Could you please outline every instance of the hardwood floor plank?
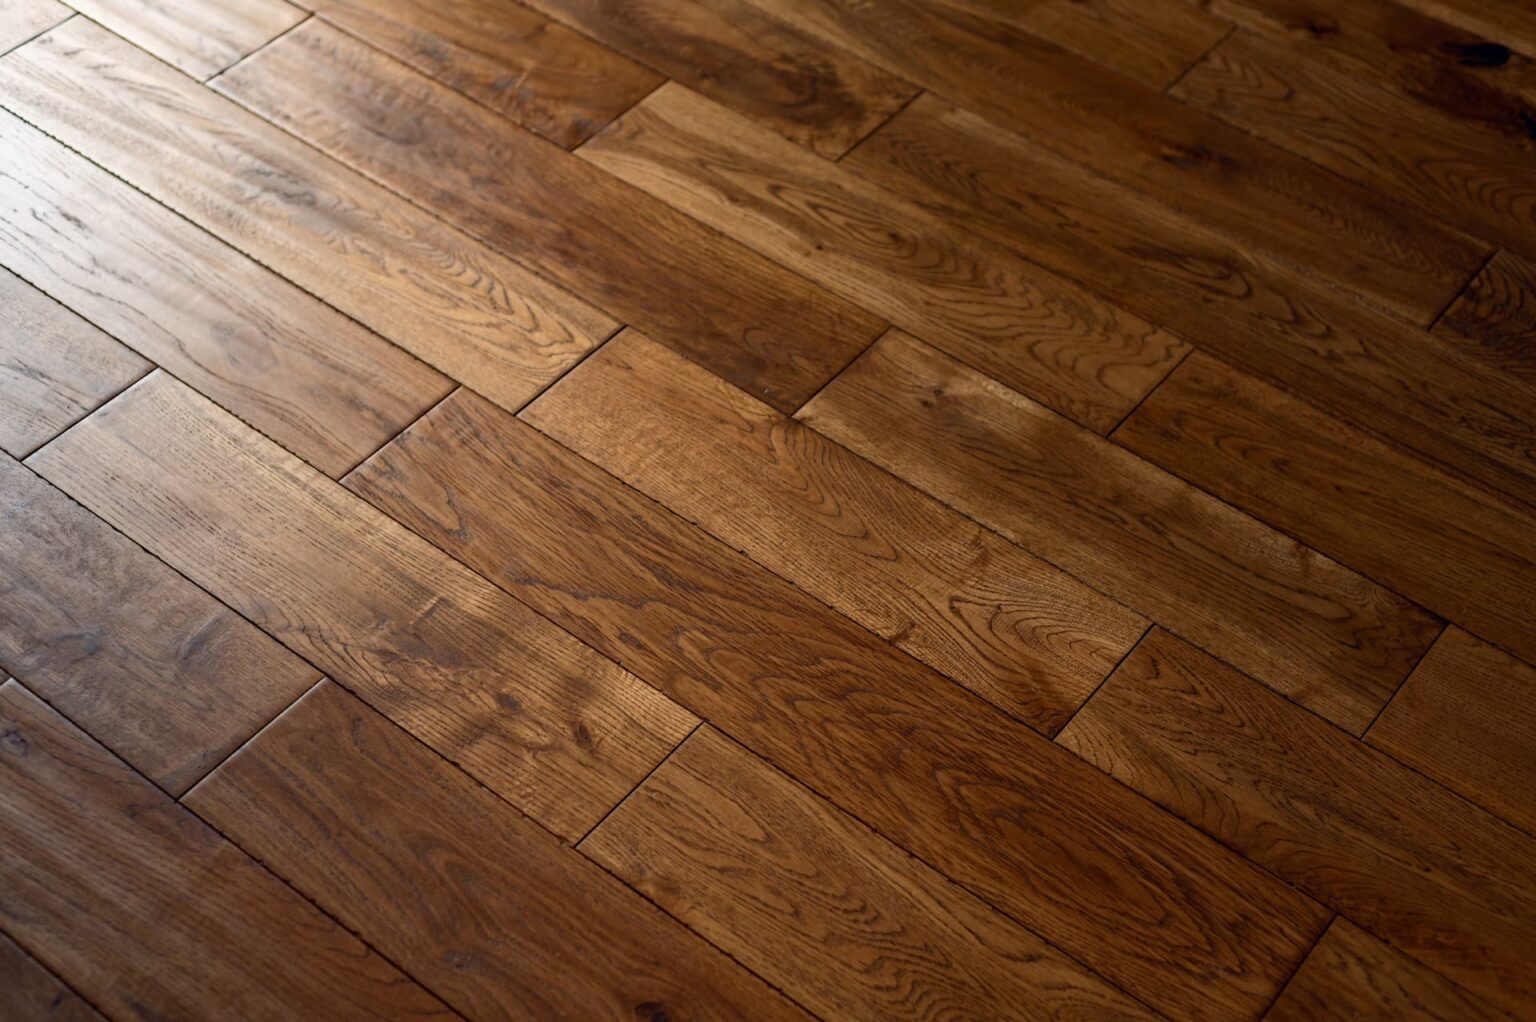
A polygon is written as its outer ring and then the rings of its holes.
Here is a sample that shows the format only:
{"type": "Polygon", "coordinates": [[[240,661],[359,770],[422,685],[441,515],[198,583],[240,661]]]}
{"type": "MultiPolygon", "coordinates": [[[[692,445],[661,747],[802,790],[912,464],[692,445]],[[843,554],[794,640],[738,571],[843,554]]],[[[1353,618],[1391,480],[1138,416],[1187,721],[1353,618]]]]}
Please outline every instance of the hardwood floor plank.
{"type": "Polygon", "coordinates": [[[0,55],[66,19],[74,13],[72,9],[57,0],[0,0],[0,55]]]}
{"type": "Polygon", "coordinates": [[[214,399],[327,474],[343,474],[446,393],[451,385],[439,374],[198,229],[8,113],[0,112],[0,263],[143,355],[214,399]]]}
{"type": "Polygon", "coordinates": [[[0,860],[0,925],[107,1014],[122,1018],[210,1018],[449,1019],[457,1016],[178,804],[148,784],[13,680],[0,687],[0,776],[0,842],[8,851],[0,860]]]}
{"type": "Polygon", "coordinates": [[[1032,731],[483,400],[462,391],[423,418],[347,481],[392,515],[637,673],[750,749],[1100,973],[1176,1017],[1196,1019],[1257,1014],[1327,921],[1311,903],[1199,836],[1032,731]]]}
{"type": "Polygon", "coordinates": [[[185,803],[471,1019],[654,1019],[808,1019],[779,994],[337,686],[324,681],[193,791],[185,803]]]}
{"type": "Polygon", "coordinates": [[[131,42],[200,81],[228,67],[303,20],[307,13],[284,0],[199,0],[195,3],[167,3],[162,0],[69,0],[76,10],[131,42]]]}
{"type": "Polygon", "coordinates": [[[15,458],[24,458],[149,370],[149,363],[0,266],[0,450],[15,458]]]}
{"type": "Polygon", "coordinates": [[[317,22],[306,25],[219,78],[217,88],[324,150],[446,217],[504,252],[783,410],[796,408],[884,328],[881,322],[762,257],[465,99],[317,22]]]}
{"type": "Polygon", "coordinates": [[[103,1017],[94,1009],[12,941],[0,933],[0,1016],[19,1022],[99,1022],[103,1017]]]}
{"type": "Polygon", "coordinates": [[[1037,1017],[1151,1020],[1151,1013],[1028,931],[1016,925],[731,742],[707,725],[691,737],[580,845],[581,850],[824,1018],[850,1020],[1037,1017]]]}
{"type": "Polygon", "coordinates": [[[1536,841],[1165,632],[1154,630],[1060,734],[1059,742],[1453,981],[1514,1013],[1527,1012],[1536,1000],[1536,979],[1528,967],[1536,948],[1536,841]]]}
{"type": "Polygon", "coordinates": [[[793,266],[835,292],[1015,386],[1090,428],[1107,433],[1188,349],[1180,339],[1001,248],[973,238],[857,177],[793,146],[676,84],[667,84],[580,150],[580,156],[788,266],[793,266]]]}
{"type": "Polygon", "coordinates": [[[463,381],[514,411],[618,327],[610,317],[354,172],[326,158],[243,108],[184,78],[84,19],[77,19],[0,61],[0,85],[6,106],[92,160],[455,379],[463,381]]]}
{"type": "Polygon", "coordinates": [[[884,339],[802,410],[801,421],[1001,533],[1008,538],[1249,672],[1290,697],[1357,733],[1368,725],[1438,632],[1440,624],[1413,605],[1220,501],[912,339],[895,333],[884,339]]]}
{"type": "Polygon", "coordinates": [[[155,373],[33,457],[30,464],[46,477],[477,778],[555,832],[570,838],[584,834],[697,723],[669,700],[306,466],[163,373],[155,373]]]}
{"type": "Polygon", "coordinates": [[[1536,57],[1536,11],[1523,0],[1399,0],[1405,5],[1464,29],[1491,38],[1504,39],[1513,48],[1530,57],[1536,57]]]}
{"type": "Polygon", "coordinates": [[[1114,434],[1114,441],[1453,622],[1536,662],[1536,514],[1523,513],[1198,352],[1187,360],[1114,434]]]}
{"type": "Polygon", "coordinates": [[[1366,735],[1371,744],[1530,833],[1536,834],[1536,729],[1536,669],[1453,626],[1442,635],[1366,735]]]}
{"type": "Polygon", "coordinates": [[[523,420],[907,652],[1045,733],[1054,734],[1146,630],[1149,622],[1091,589],[638,334],[626,331],[524,410],[523,420]]]}
{"type": "Polygon", "coordinates": [[[564,147],[575,146],[664,81],[657,73],[517,3],[500,0],[305,0],[306,4],[325,19],[409,65],[564,147]]]}
{"type": "Polygon", "coordinates": [[[1528,385],[1536,384],[1536,263],[1509,252],[1500,252],[1471,283],[1435,326],[1434,333],[1496,369],[1528,385]]]}

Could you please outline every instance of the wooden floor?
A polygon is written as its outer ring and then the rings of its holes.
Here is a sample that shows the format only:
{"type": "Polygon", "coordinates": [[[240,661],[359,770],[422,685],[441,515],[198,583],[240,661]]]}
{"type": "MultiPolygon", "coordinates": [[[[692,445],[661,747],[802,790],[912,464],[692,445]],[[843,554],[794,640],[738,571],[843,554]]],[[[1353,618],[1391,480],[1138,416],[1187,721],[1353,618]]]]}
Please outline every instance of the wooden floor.
{"type": "Polygon", "coordinates": [[[0,0],[0,1019],[1079,1020],[1536,1019],[1536,4],[1524,0],[371,0],[0,0]]]}

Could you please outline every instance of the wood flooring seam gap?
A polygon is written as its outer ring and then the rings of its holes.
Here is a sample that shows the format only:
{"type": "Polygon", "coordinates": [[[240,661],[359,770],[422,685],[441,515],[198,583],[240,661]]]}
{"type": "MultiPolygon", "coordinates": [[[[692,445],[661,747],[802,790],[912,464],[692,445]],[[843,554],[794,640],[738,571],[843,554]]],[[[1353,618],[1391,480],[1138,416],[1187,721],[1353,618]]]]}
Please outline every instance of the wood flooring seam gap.
{"type": "Polygon", "coordinates": [[[612,806],[576,841],[571,842],[571,847],[579,851],[582,844],[632,797],[654,775],[708,722],[703,718],[695,714],[697,722],[657,763],[612,806]]]}

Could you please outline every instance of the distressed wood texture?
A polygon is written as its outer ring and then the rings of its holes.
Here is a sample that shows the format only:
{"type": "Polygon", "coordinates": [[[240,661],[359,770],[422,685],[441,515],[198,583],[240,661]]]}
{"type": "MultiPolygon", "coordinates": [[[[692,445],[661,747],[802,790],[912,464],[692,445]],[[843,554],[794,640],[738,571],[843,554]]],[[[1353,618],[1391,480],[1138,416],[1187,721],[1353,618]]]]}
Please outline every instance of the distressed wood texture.
{"type": "Polygon", "coordinates": [[[1434,333],[1504,373],[1528,385],[1536,385],[1536,263],[1509,252],[1500,252],[1474,280],[1436,325],[1434,333]]]}
{"type": "Polygon", "coordinates": [[[21,1022],[100,1022],[102,1016],[93,1008],[11,940],[0,933],[0,1015],[21,1022]]]}
{"type": "Polygon", "coordinates": [[[10,50],[68,18],[74,10],[57,0],[0,0],[0,53],[10,50]]]}
{"type": "Polygon", "coordinates": [[[302,21],[306,12],[284,0],[199,0],[195,3],[169,3],[164,0],[71,0],[71,7],[195,79],[204,80],[231,65],[302,21]]]}

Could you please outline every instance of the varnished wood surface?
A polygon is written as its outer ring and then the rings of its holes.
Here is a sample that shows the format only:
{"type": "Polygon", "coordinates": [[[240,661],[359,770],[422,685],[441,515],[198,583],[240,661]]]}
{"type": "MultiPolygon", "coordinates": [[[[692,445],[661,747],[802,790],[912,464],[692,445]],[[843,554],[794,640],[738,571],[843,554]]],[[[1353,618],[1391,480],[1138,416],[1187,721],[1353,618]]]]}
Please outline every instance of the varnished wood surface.
{"type": "Polygon", "coordinates": [[[79,0],[70,4],[74,9],[198,80],[204,80],[224,69],[303,20],[306,12],[285,0],[199,0],[195,3],[169,3],[164,0],[79,0]]]}
{"type": "Polygon", "coordinates": [[[98,1022],[103,1018],[95,1009],[12,941],[0,934],[0,1011],[8,1018],[30,1022],[98,1022]]]}
{"type": "Polygon", "coordinates": [[[1530,385],[1536,385],[1536,263],[1510,252],[1500,252],[1477,276],[1436,325],[1435,333],[1499,371],[1530,385]]]}

